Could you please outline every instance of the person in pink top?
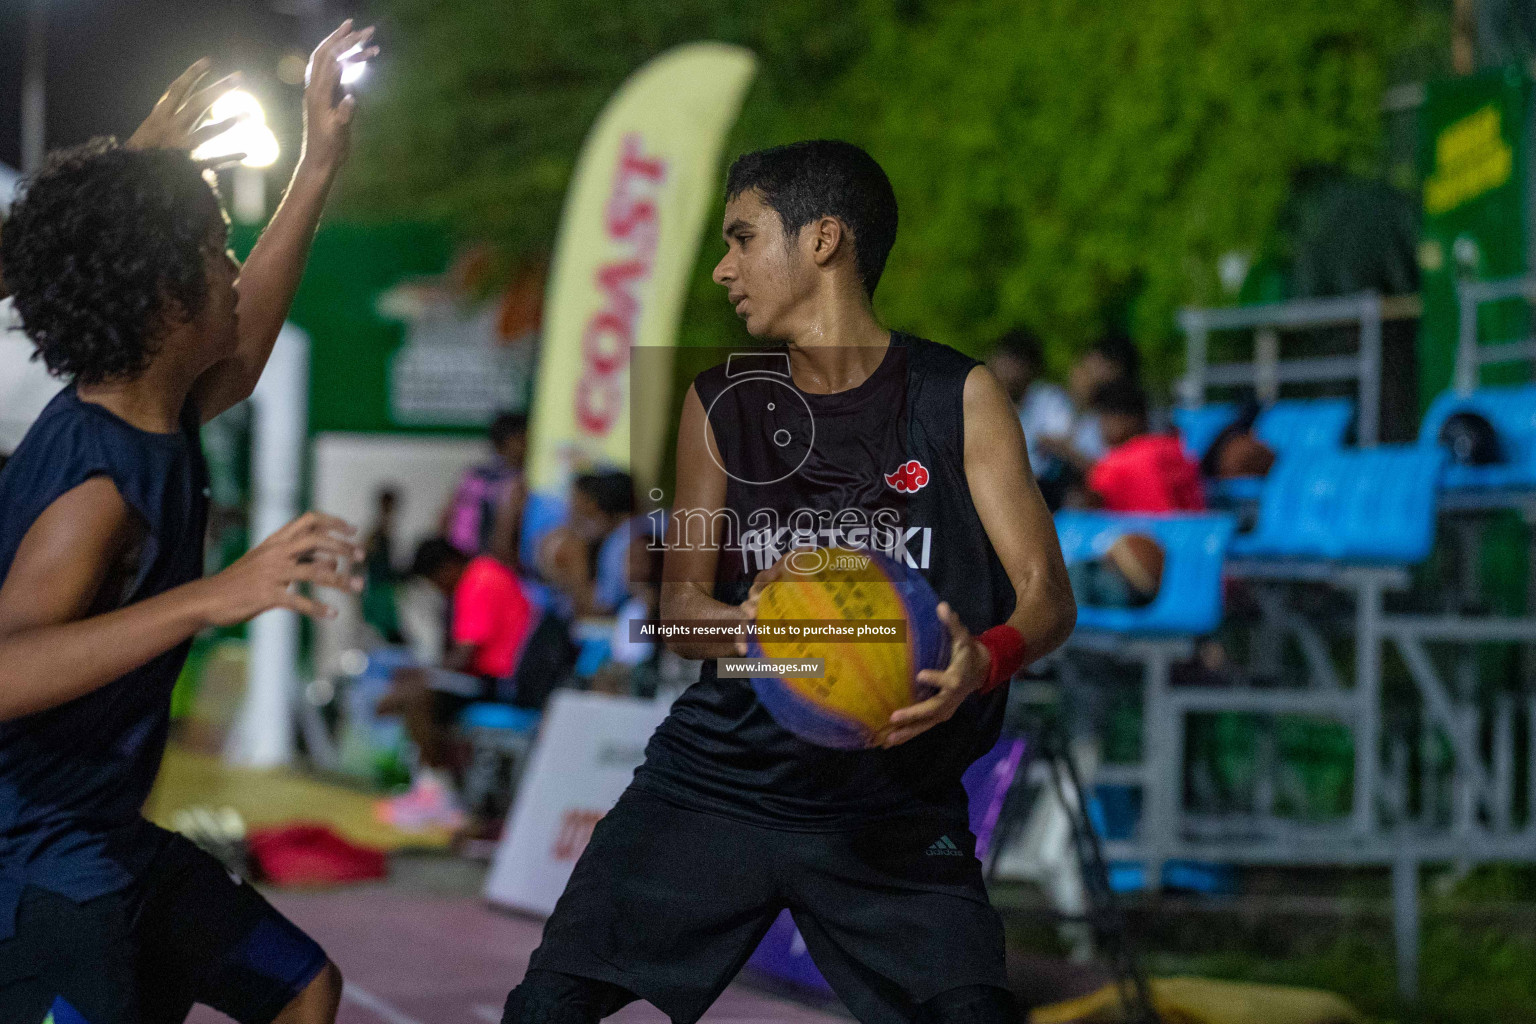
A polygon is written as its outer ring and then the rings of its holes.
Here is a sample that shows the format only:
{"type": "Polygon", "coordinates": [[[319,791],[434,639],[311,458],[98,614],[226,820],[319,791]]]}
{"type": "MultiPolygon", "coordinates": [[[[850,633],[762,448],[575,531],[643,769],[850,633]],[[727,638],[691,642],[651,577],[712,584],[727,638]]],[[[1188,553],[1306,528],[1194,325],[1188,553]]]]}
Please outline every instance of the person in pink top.
{"type": "Polygon", "coordinates": [[[449,645],[440,670],[407,669],[397,672],[391,690],[379,704],[380,713],[401,715],[420,761],[410,792],[379,804],[380,817],[399,826],[413,829],[433,824],[458,827],[464,819],[453,797],[451,728],[459,713],[472,702],[510,699],[509,687],[523,648],[540,614],[511,568],[490,555],[468,557],[444,539],[430,539],[418,548],[412,572],[428,580],[449,600],[449,645]]]}
{"type": "Polygon", "coordinates": [[[445,660],[445,667],[463,671],[494,683],[511,677],[533,620],[532,606],[514,572],[495,557],[480,555],[465,564],[456,581],[449,578],[443,582],[452,584],[452,604],[450,620],[451,648],[445,660]]]}
{"type": "Polygon", "coordinates": [[[1140,387],[1126,378],[1101,385],[1094,394],[1091,407],[1098,417],[1101,431],[1109,451],[1090,468],[1086,480],[1090,503],[1111,512],[1136,513],[1161,513],[1204,510],[1206,506],[1199,467],[1175,435],[1148,432],[1147,398],[1140,387]]]}

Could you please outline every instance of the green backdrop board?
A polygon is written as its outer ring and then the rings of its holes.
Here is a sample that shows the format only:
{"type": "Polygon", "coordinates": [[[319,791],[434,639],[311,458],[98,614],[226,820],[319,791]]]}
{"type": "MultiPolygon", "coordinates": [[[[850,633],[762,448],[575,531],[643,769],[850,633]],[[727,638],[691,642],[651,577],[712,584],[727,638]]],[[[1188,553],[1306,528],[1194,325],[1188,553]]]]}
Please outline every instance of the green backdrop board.
{"type": "MultiPolygon", "coordinates": [[[[450,415],[435,417],[430,413],[402,414],[393,369],[410,330],[405,319],[381,312],[381,301],[404,283],[434,279],[448,268],[454,249],[447,232],[433,225],[406,223],[364,224],[326,223],[318,233],[290,316],[311,338],[309,420],[310,433],[333,431],[479,434],[484,422],[468,422],[450,415]]],[[[255,240],[255,229],[241,225],[232,232],[236,252],[244,257],[255,240]]]]}
{"type": "MultiPolygon", "coordinates": [[[[1529,266],[1532,82],[1522,69],[1512,66],[1429,83],[1420,123],[1420,176],[1423,183],[1423,224],[1420,251],[1422,309],[1418,352],[1421,408],[1452,384],[1459,327],[1457,279],[1491,280],[1525,273],[1529,266]]],[[[1482,595],[1496,613],[1521,614],[1526,607],[1526,535],[1517,515],[1512,512],[1492,518],[1485,526],[1479,564],[1482,595]]],[[[1530,327],[1530,307],[1522,298],[1480,306],[1477,332],[1484,343],[1527,337],[1530,327]]],[[[1485,680],[1509,678],[1517,652],[1507,645],[1487,645],[1479,652],[1480,674],[1485,680]]],[[[1531,366],[1517,363],[1485,367],[1480,378],[1485,383],[1508,383],[1532,380],[1531,366]]]]}
{"type": "MultiPolygon", "coordinates": [[[[1420,174],[1423,184],[1423,222],[1420,256],[1423,308],[1418,351],[1421,406],[1425,406],[1452,383],[1459,315],[1455,286],[1459,277],[1493,279],[1523,273],[1527,267],[1529,155],[1527,150],[1531,81],[1520,69],[1511,67],[1429,83],[1421,117],[1420,174]]],[[[1480,334],[1486,341],[1522,337],[1529,319],[1526,303],[1517,301],[1485,305],[1480,318],[1480,334]]],[[[1527,367],[1491,367],[1483,379],[1492,382],[1531,378],[1527,367]]]]}

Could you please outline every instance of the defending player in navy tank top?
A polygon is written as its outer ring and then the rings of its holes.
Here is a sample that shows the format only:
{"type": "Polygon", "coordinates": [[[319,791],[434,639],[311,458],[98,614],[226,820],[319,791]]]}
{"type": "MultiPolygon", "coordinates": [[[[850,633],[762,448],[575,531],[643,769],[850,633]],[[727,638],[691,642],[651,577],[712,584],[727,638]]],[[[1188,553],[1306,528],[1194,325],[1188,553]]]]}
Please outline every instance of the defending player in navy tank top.
{"type": "MultiPolygon", "coordinates": [[[[152,828],[141,815],[164,753],[169,723],[170,694],[190,647],[188,641],[108,684],[58,707],[0,723],[0,941],[11,936],[19,893],[29,883],[81,902],[122,888],[155,856],[166,835],[152,828]]],[[[178,433],[158,434],[137,429],[99,405],[81,400],[71,384],[51,400],[0,473],[0,579],[4,579],[30,526],[56,499],[94,476],[108,476],[145,531],[136,567],[116,606],[144,600],[200,577],[207,504],[207,473],[199,441],[198,414],[189,401],[178,433]]]]}
{"type": "MultiPolygon", "coordinates": [[[[755,575],[796,544],[882,547],[901,564],[922,574],[974,634],[1007,620],[1014,608],[1015,592],[976,512],[965,476],[963,394],[966,377],[978,362],[948,347],[896,332],[876,371],[855,388],[826,395],[801,391],[788,376],[785,349],[751,350],[697,376],[695,383],[727,474],[726,508],[744,530],[720,551],[712,596],[731,605],[744,600],[755,575]],[[859,531],[882,520],[893,529],[859,531]],[[786,370],[770,366],[774,354],[786,370]]],[[[652,739],[634,785],[676,803],[785,829],[837,830],[901,815],[933,813],[965,821],[966,799],[959,779],[967,766],[997,741],[1007,688],[968,698],[950,720],[895,748],[848,751],[813,746],[783,730],[760,704],[747,680],[720,680],[711,659],[652,739]]]]}

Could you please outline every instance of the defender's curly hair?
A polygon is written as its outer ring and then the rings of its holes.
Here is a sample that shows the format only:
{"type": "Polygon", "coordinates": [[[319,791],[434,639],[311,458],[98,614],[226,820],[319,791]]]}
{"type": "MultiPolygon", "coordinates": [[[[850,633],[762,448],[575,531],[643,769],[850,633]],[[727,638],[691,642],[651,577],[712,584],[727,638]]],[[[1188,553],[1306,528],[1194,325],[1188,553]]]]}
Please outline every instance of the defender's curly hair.
{"type": "Polygon", "coordinates": [[[211,234],[225,223],[216,192],[187,153],[167,150],[128,150],[110,138],[52,153],[42,170],[25,180],[0,237],[0,267],[26,332],[51,373],[88,385],[140,374],[156,351],[156,341],[171,318],[195,318],[203,309],[207,295],[205,250],[211,234]]]}

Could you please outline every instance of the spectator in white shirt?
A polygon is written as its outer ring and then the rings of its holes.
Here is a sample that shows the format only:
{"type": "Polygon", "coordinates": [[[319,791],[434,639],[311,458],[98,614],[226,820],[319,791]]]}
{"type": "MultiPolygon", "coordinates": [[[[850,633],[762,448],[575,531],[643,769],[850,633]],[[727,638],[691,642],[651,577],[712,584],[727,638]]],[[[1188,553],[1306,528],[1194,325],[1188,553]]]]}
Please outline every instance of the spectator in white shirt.
{"type": "Polygon", "coordinates": [[[1044,355],[1040,339],[1032,332],[1018,328],[997,339],[987,360],[987,365],[1005,389],[1016,408],[1025,437],[1032,466],[1038,474],[1046,457],[1039,449],[1039,440],[1048,437],[1065,437],[1071,433],[1075,416],[1072,402],[1064,388],[1043,379],[1044,355]]]}
{"type": "Polygon", "coordinates": [[[1048,438],[1041,443],[1042,450],[1072,466],[1078,473],[1085,474],[1107,450],[1097,417],[1089,409],[1093,395],[1105,384],[1123,379],[1140,384],[1140,357],[1134,342],[1124,335],[1112,334],[1100,339],[1075,362],[1070,372],[1068,388],[1077,411],[1071,429],[1062,436],[1048,438]]]}

